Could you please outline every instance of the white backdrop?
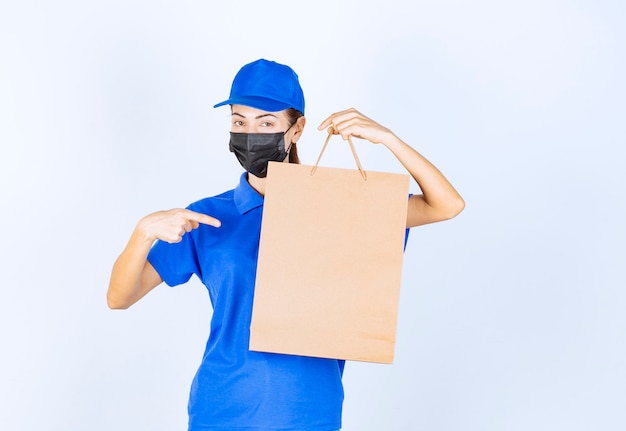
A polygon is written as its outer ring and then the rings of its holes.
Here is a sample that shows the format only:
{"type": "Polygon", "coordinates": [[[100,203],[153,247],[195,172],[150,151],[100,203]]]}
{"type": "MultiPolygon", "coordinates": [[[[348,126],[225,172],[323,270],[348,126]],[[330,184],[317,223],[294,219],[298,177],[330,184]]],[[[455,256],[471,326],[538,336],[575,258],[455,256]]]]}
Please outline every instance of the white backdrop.
{"type": "MultiPolygon", "coordinates": [[[[395,364],[347,364],[344,430],[500,431],[505,430],[626,430],[626,363],[625,205],[625,5],[616,1],[533,0],[501,2],[495,0],[258,2],[254,1],[1,1],[0,12],[0,245],[1,285],[0,428],[4,430],[184,430],[189,383],[201,358],[211,316],[208,295],[197,280],[175,290],[161,286],[128,311],[110,311],[104,302],[110,269],[138,219],[149,212],[181,205],[234,187],[241,169],[228,149],[228,109],[213,110],[211,105],[227,97],[233,76],[243,64],[261,57],[289,64],[299,73],[307,98],[307,126],[300,150],[305,163],[312,163],[325,136],[315,128],[330,113],[353,106],[387,126],[434,162],[466,198],[467,209],[453,221],[413,229],[406,253],[395,364]]],[[[386,149],[359,141],[356,146],[366,170],[403,171],[386,149]]],[[[336,144],[325,154],[325,163],[353,167],[350,152],[336,144]]]]}

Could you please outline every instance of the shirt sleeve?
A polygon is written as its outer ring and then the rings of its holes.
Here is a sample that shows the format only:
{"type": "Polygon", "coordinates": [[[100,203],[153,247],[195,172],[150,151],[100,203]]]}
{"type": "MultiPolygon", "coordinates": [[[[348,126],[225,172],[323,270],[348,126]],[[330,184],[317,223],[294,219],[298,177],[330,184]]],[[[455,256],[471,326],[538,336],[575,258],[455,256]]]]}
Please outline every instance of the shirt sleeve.
{"type": "MultiPolygon", "coordinates": [[[[405,233],[404,246],[404,250],[406,250],[406,247],[408,242],[410,230],[410,228],[406,228],[405,233]]],[[[408,199],[410,199],[413,194],[414,193],[410,193],[408,196],[408,199]]]]}
{"type": "Polygon", "coordinates": [[[188,281],[194,273],[199,275],[197,254],[191,232],[183,236],[180,242],[172,244],[159,240],[153,246],[148,255],[148,260],[153,266],[166,284],[171,287],[179,285],[188,281]]]}

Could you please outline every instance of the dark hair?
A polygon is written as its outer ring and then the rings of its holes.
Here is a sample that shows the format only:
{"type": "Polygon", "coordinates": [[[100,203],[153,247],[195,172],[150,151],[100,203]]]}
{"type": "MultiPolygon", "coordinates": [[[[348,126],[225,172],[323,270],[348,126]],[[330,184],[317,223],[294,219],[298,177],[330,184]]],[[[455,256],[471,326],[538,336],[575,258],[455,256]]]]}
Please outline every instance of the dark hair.
{"type": "MultiPolygon", "coordinates": [[[[303,113],[298,110],[294,108],[288,108],[285,113],[289,122],[290,126],[296,123],[299,118],[303,116],[303,113]]],[[[296,142],[291,142],[291,148],[289,152],[289,163],[294,163],[299,164],[300,162],[297,150],[296,142]]]]}

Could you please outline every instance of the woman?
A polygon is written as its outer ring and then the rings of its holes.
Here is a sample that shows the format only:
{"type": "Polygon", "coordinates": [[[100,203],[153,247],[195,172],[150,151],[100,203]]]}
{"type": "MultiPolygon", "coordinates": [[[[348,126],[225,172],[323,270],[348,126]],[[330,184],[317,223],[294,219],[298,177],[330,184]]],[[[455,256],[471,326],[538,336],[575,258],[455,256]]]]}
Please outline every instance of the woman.
{"type": "MultiPolygon", "coordinates": [[[[189,431],[228,430],[264,431],[277,430],[331,431],[340,429],[343,392],[341,380],[344,361],[248,351],[249,329],[268,161],[299,162],[296,145],[305,127],[303,94],[296,73],[287,66],[262,59],[244,66],[234,78],[229,99],[214,106],[230,105],[232,118],[230,148],[245,169],[236,188],[217,196],[200,200],[186,208],[155,212],[139,220],[126,247],[114,264],[107,296],[108,305],[112,308],[126,309],[163,281],[172,286],[184,283],[195,273],[208,289],[213,307],[210,335],[202,362],[192,384],[189,403],[189,431]]],[[[327,129],[346,138],[354,136],[385,145],[405,167],[419,185],[423,194],[410,196],[407,215],[407,228],[452,218],[464,208],[464,202],[452,186],[434,166],[392,132],[353,109],[331,115],[320,124],[319,130],[327,129]]]]}

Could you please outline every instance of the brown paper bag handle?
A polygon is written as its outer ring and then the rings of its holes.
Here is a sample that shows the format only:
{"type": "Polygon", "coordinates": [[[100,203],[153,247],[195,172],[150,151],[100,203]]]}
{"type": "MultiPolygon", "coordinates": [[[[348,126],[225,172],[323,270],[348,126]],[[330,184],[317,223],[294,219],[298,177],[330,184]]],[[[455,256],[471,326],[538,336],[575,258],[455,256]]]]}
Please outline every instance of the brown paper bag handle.
{"type": "MultiPolygon", "coordinates": [[[[359,171],[360,171],[361,175],[366,182],[367,180],[367,176],[361,165],[353,144],[350,136],[348,136],[348,140],[352,153],[357,165],[359,171]]],[[[316,171],[321,158],[324,152],[329,141],[333,134],[331,129],[330,129],[327,137],[315,164],[312,168],[310,173],[311,177],[316,171]]]]}

